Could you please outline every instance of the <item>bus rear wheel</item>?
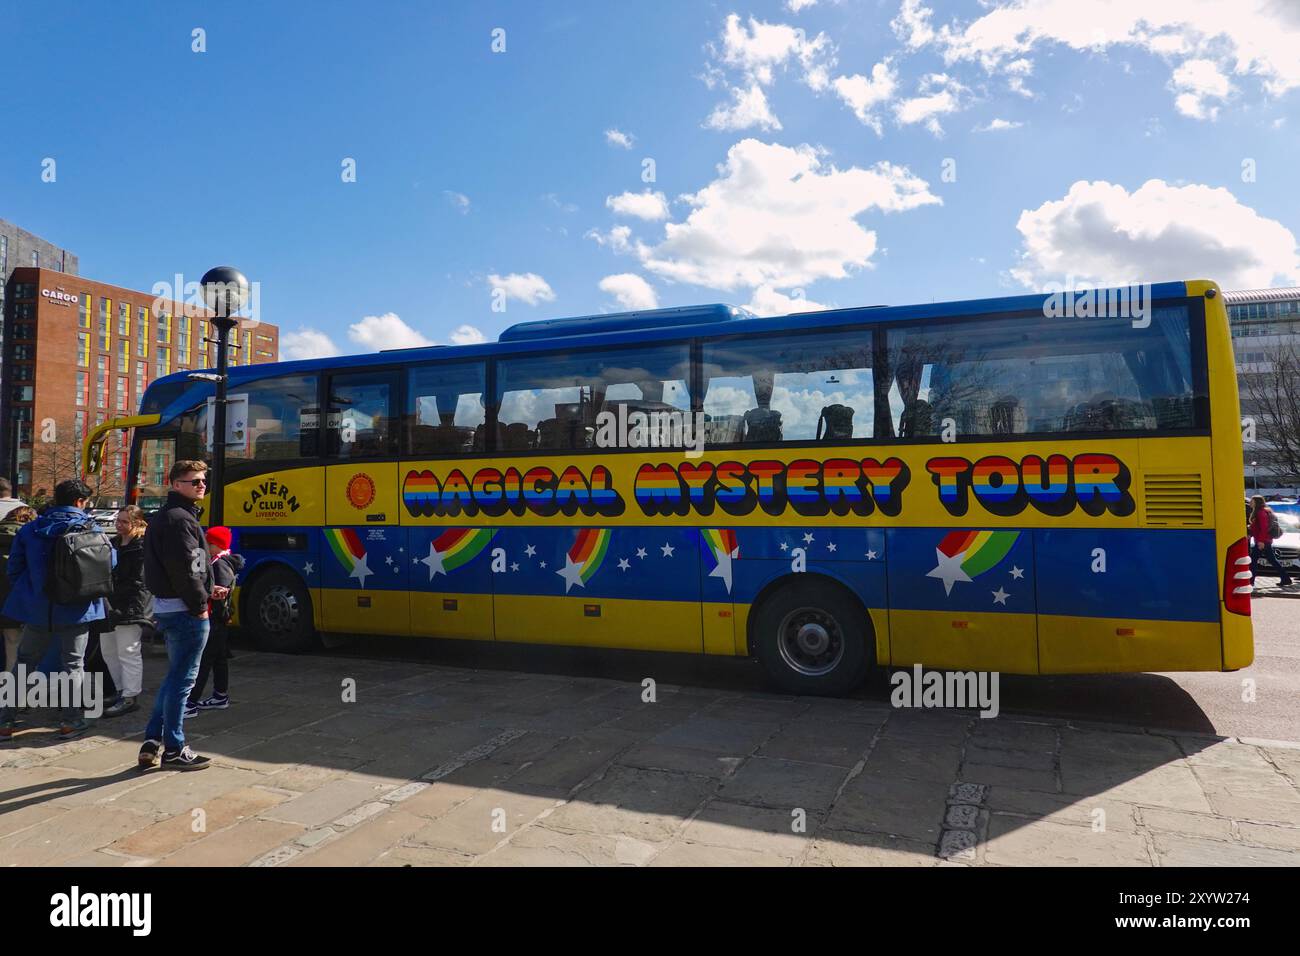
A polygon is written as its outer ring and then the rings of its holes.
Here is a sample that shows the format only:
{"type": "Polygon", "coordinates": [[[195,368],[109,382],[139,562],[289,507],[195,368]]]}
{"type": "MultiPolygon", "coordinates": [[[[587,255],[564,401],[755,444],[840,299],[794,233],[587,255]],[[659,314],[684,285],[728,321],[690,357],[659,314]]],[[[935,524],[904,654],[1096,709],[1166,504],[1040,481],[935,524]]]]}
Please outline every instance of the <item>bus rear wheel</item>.
{"type": "Polygon", "coordinates": [[[300,577],[286,570],[275,568],[259,576],[252,585],[240,619],[246,623],[260,649],[273,652],[292,653],[308,650],[313,646],[315,637],[311,597],[300,577]]]}
{"type": "Polygon", "coordinates": [[[836,696],[848,693],[863,682],[874,657],[870,624],[862,607],[838,587],[826,581],[799,581],[779,589],[763,601],[752,620],[751,646],[773,683],[787,693],[836,696]]]}

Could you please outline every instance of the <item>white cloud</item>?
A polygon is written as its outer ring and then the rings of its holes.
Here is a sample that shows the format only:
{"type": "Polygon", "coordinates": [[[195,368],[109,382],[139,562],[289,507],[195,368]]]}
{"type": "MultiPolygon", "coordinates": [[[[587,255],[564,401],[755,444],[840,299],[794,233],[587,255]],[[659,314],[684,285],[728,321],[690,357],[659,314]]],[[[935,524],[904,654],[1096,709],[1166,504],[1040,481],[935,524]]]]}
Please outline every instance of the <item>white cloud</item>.
{"type": "Polygon", "coordinates": [[[894,97],[897,89],[897,75],[888,60],[874,65],[869,79],[861,74],[837,77],[831,84],[835,92],[853,111],[859,121],[873,129],[878,135],[882,134],[881,121],[874,111],[876,107],[885,103],[894,97]]]}
{"type": "Polygon", "coordinates": [[[787,295],[766,284],[754,290],[750,302],[744,307],[758,316],[776,316],[789,314],[824,310],[831,307],[808,299],[798,295],[787,295]]]}
{"type": "Polygon", "coordinates": [[[609,145],[625,149],[631,149],[635,139],[631,134],[625,133],[615,128],[607,129],[604,134],[606,141],[609,145]]]}
{"type": "Polygon", "coordinates": [[[924,46],[934,40],[935,34],[929,22],[933,12],[924,6],[923,0],[903,0],[899,13],[890,24],[897,37],[909,48],[915,50],[924,46]]]}
{"type": "Polygon", "coordinates": [[[973,128],[973,132],[993,132],[1010,130],[1019,128],[1025,125],[1020,121],[1010,121],[1000,118],[996,118],[984,126],[978,126],[973,128]]]}
{"type": "Polygon", "coordinates": [[[804,9],[815,5],[818,0],[787,0],[786,5],[787,9],[796,14],[800,12],[804,9]]]}
{"type": "Polygon", "coordinates": [[[764,91],[758,83],[753,83],[746,89],[736,87],[731,90],[732,102],[730,106],[720,103],[703,123],[706,128],[724,131],[736,131],[756,127],[763,130],[778,130],[782,128],[780,122],[771,111],[764,91]]]}
{"type": "Polygon", "coordinates": [[[866,169],[854,167],[842,170],[825,162],[817,149],[806,144],[795,148],[745,138],[731,147],[716,179],[697,192],[680,197],[693,208],[684,222],[664,224],[664,239],[653,245],[629,242],[646,269],[665,278],[723,290],[760,287],[791,288],[825,278],[844,278],[853,270],[867,266],[877,249],[876,234],[856,221],[867,211],[899,212],[942,201],[929,191],[928,184],[903,167],[883,162],[866,169]]]}
{"type": "Polygon", "coordinates": [[[619,215],[630,216],[651,221],[667,219],[670,214],[666,198],[663,193],[647,189],[641,193],[625,192],[617,196],[607,197],[605,205],[619,215]]]}
{"type": "Polygon", "coordinates": [[[488,281],[494,293],[503,293],[506,300],[515,299],[529,305],[536,305],[543,301],[548,302],[556,300],[556,296],[550,286],[541,276],[532,273],[522,274],[512,273],[505,276],[493,274],[488,276],[488,281]]]}
{"type": "Polygon", "coordinates": [[[634,273],[623,273],[607,276],[600,281],[599,288],[604,292],[614,296],[623,308],[629,310],[658,309],[658,299],[654,290],[645,279],[634,273]]]}
{"type": "Polygon", "coordinates": [[[1257,288],[1300,283],[1300,255],[1294,235],[1285,227],[1239,202],[1229,190],[1201,185],[1175,186],[1153,178],[1131,193],[1112,183],[1076,181],[1064,198],[1021,213],[1017,226],[1022,236],[1021,261],[1011,274],[1026,286],[1041,288],[1045,282],[1064,282],[1068,278],[1098,284],[1202,278],[1214,279],[1226,288],[1257,288]]]}
{"type": "Polygon", "coordinates": [[[775,69],[786,67],[788,62],[796,61],[807,71],[830,52],[830,42],[823,32],[808,40],[804,30],[784,24],[769,23],[750,16],[747,30],[739,15],[732,13],[726,18],[722,38],[723,46],[720,59],[726,65],[742,71],[758,83],[768,85],[773,81],[775,69]]]}
{"type": "MultiPolygon", "coordinates": [[[[1279,96],[1300,86],[1300,6],[1290,0],[1013,0],[996,0],[989,12],[965,24],[954,22],[936,31],[927,27],[931,11],[915,0],[908,0],[894,25],[912,46],[936,44],[949,64],[960,60],[977,61],[989,72],[1004,72],[1011,63],[1020,63],[1040,44],[1060,44],[1077,51],[1102,51],[1117,45],[1134,46],[1169,60],[1176,74],[1189,62],[1211,60],[1219,76],[1257,77],[1267,95],[1279,96]]],[[[1205,104],[1204,95],[1175,81],[1176,108],[1187,115],[1212,119],[1214,109],[1205,104]]]]}
{"type": "Polygon", "coordinates": [[[486,337],[482,331],[470,324],[462,324],[451,333],[450,338],[453,345],[467,345],[483,343],[487,341],[486,337]]]}
{"type": "Polygon", "coordinates": [[[608,246],[616,253],[627,253],[633,251],[631,240],[631,227],[623,225],[612,227],[607,233],[602,233],[596,229],[589,230],[584,236],[595,241],[602,246],[608,246]]]}
{"type": "Polygon", "coordinates": [[[556,193],[551,192],[544,194],[539,197],[545,203],[562,212],[567,213],[577,212],[578,205],[561,200],[556,193]]]}
{"type": "Polygon", "coordinates": [[[360,321],[349,326],[347,335],[351,341],[370,351],[431,346],[438,344],[410,326],[395,313],[390,312],[375,316],[366,316],[360,321]]]}
{"type": "Polygon", "coordinates": [[[294,332],[282,332],[280,338],[280,355],[282,360],[292,360],[322,358],[336,356],[342,353],[338,347],[326,333],[312,328],[300,327],[294,332]]]}
{"type": "Polygon", "coordinates": [[[470,208],[471,204],[469,197],[461,193],[450,190],[444,190],[443,193],[453,207],[462,214],[467,214],[470,208]]]}
{"type": "Polygon", "coordinates": [[[1177,94],[1175,102],[1176,109],[1185,116],[1196,119],[1216,119],[1220,106],[1211,104],[1210,100],[1226,101],[1234,89],[1228,77],[1221,72],[1217,64],[1207,59],[1188,59],[1173,72],[1172,84],[1177,94]]]}
{"type": "Polygon", "coordinates": [[[953,78],[945,74],[928,74],[920,80],[918,96],[902,100],[894,106],[895,117],[900,124],[907,125],[923,123],[932,134],[942,137],[943,131],[938,117],[958,110],[962,107],[967,88],[953,78]]]}

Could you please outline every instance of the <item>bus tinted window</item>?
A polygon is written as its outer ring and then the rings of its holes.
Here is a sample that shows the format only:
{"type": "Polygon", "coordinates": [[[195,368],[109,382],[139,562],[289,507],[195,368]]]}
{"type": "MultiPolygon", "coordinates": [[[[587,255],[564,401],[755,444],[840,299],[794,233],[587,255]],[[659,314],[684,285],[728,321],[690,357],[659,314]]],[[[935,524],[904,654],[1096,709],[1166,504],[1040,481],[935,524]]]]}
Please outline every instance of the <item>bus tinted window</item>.
{"type": "Polygon", "coordinates": [[[451,455],[483,450],[485,369],[482,363],[448,364],[411,368],[408,373],[405,455],[451,455]]]}
{"type": "Polygon", "coordinates": [[[881,372],[882,385],[887,383],[892,433],[907,438],[939,436],[950,419],[958,436],[1000,436],[1016,434],[1161,430],[1197,427],[1189,318],[1186,306],[1152,310],[1148,327],[1138,329],[1129,318],[1051,318],[1031,316],[887,329],[888,368],[881,372]]]}
{"type": "Polygon", "coordinates": [[[501,361],[498,367],[499,412],[498,417],[498,448],[505,450],[528,449],[569,449],[594,447],[598,416],[605,411],[619,417],[621,405],[628,414],[689,410],[689,350],[684,344],[631,350],[625,349],[564,355],[531,356],[501,361]]]}
{"type": "Polygon", "coordinates": [[[231,460],[285,461],[318,455],[319,413],[316,375],[287,375],[254,381],[242,388],[238,386],[232,388],[228,417],[244,415],[246,423],[246,435],[241,437],[232,425],[226,457],[231,460]]]}
{"type": "Polygon", "coordinates": [[[828,441],[873,437],[874,409],[871,330],[767,337],[704,344],[703,354],[704,407],[707,444],[725,444],[740,442],[775,443],[791,441],[828,441]]]}
{"type": "Polygon", "coordinates": [[[344,459],[390,456],[396,452],[396,431],[393,421],[393,403],[398,378],[396,372],[363,372],[334,375],[329,378],[327,415],[328,455],[344,459]]]}

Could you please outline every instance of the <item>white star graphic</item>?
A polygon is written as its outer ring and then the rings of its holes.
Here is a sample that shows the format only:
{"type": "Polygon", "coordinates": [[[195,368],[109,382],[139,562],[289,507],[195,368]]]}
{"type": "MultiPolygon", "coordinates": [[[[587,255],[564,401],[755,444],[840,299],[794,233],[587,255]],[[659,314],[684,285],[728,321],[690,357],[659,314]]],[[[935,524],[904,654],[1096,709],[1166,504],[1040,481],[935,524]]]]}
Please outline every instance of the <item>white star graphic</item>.
{"type": "Polygon", "coordinates": [[[1016,566],[1013,566],[1010,572],[1014,579],[1022,579],[1024,574],[1023,570],[1016,566]]]}
{"type": "Polygon", "coordinates": [[[995,603],[1005,606],[1007,599],[1010,595],[1000,587],[997,591],[991,592],[995,603]]]}
{"type": "Polygon", "coordinates": [[[375,573],[368,568],[368,554],[364,554],[357,561],[349,577],[358,579],[360,588],[365,588],[365,578],[375,573]]]}
{"type": "Polygon", "coordinates": [[[526,546],[525,552],[526,556],[531,557],[535,556],[536,552],[536,547],[530,544],[526,546]]]}
{"type": "Polygon", "coordinates": [[[385,557],[386,564],[391,565],[393,564],[393,559],[391,555],[385,557]]]}
{"type": "Polygon", "coordinates": [[[306,562],[304,569],[304,573],[309,575],[314,573],[314,566],[312,562],[306,562]]]}
{"type": "Polygon", "coordinates": [[[646,549],[642,548],[637,548],[635,556],[639,559],[644,559],[647,555],[646,549]]]}
{"type": "Polygon", "coordinates": [[[806,533],[803,537],[804,543],[808,544],[812,543],[814,539],[814,535],[811,533],[806,533]]]}
{"type": "Polygon", "coordinates": [[[780,550],[785,551],[789,550],[789,544],[786,542],[781,542],[780,546],[780,550]]]}
{"type": "Polygon", "coordinates": [[[732,588],[732,560],[738,555],[738,548],[729,553],[720,552],[717,557],[718,563],[708,576],[721,578],[729,594],[732,588]]]}
{"type": "Polygon", "coordinates": [[[446,574],[441,557],[431,541],[429,551],[429,555],[420,562],[426,565],[429,569],[429,581],[432,581],[435,575],[440,574],[446,574]]]}
{"type": "Polygon", "coordinates": [[[540,561],[538,566],[542,569],[546,569],[547,565],[547,561],[540,561]]]}
{"type": "Polygon", "coordinates": [[[827,544],[828,551],[833,552],[837,551],[837,545],[833,542],[827,544]]]}
{"type": "Polygon", "coordinates": [[[666,543],[661,547],[662,555],[665,557],[670,557],[673,555],[674,549],[670,544],[666,543]]]}
{"type": "Polygon", "coordinates": [[[412,557],[412,563],[414,564],[418,564],[420,563],[420,559],[412,557]]]}
{"type": "Polygon", "coordinates": [[[936,554],[938,561],[937,567],[925,576],[938,578],[943,581],[946,594],[950,595],[954,583],[958,581],[970,582],[971,578],[962,570],[961,564],[965,556],[964,551],[952,557],[947,557],[936,547],[936,554]]]}
{"type": "Polygon", "coordinates": [[[520,566],[517,562],[511,562],[511,572],[515,572],[519,570],[520,566]]]}
{"type": "Polygon", "coordinates": [[[620,558],[618,562],[618,568],[623,571],[629,570],[630,566],[630,562],[625,558],[620,558]]]}
{"type": "Polygon", "coordinates": [[[869,560],[875,560],[877,557],[877,552],[873,550],[868,550],[866,553],[866,558],[869,560]]]}
{"type": "Polygon", "coordinates": [[[572,586],[586,587],[581,578],[582,564],[576,563],[566,554],[565,558],[566,564],[564,569],[554,572],[565,579],[565,593],[568,593],[572,586]]]}

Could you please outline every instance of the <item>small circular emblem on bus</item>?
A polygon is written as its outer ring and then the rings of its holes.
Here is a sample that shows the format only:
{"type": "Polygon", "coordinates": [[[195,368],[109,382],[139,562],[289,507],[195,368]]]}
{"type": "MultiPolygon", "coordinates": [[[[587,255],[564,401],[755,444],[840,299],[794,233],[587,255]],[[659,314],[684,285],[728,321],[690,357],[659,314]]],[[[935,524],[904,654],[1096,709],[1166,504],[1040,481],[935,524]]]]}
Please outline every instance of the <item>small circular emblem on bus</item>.
{"type": "Polygon", "coordinates": [[[346,491],[349,502],[357,509],[364,510],[375,501],[376,486],[372,478],[367,473],[358,473],[349,480],[346,491]]]}

